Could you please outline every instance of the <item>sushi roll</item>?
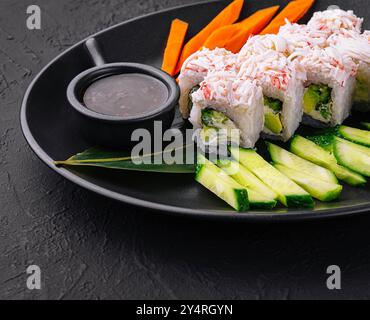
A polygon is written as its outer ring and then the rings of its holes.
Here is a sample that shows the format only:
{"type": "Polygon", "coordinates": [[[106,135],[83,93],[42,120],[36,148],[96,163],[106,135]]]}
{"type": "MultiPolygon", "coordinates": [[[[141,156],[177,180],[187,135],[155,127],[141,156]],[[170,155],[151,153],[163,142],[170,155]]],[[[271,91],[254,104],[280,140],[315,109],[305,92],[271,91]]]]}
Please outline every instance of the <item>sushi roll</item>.
{"type": "Polygon", "coordinates": [[[347,31],[339,35],[335,34],[328,38],[328,44],[334,47],[342,54],[352,59],[358,66],[358,70],[356,78],[356,85],[353,98],[354,102],[354,106],[357,110],[365,112],[370,111],[370,32],[366,31],[362,34],[358,34],[357,32],[347,31]]]}
{"type": "Polygon", "coordinates": [[[200,85],[200,89],[192,94],[193,106],[189,119],[195,128],[203,128],[203,133],[210,129],[218,130],[223,129],[227,131],[230,142],[239,142],[242,147],[252,148],[258,139],[263,128],[264,119],[263,114],[263,99],[262,90],[254,81],[240,79],[234,74],[219,72],[211,72],[200,85]],[[239,136],[235,137],[231,132],[237,132],[239,136]]]}
{"type": "Polygon", "coordinates": [[[181,93],[179,103],[180,110],[183,118],[188,119],[193,103],[191,99],[191,94],[199,89],[199,85],[207,75],[209,71],[215,71],[219,70],[230,71],[236,66],[236,55],[224,49],[215,48],[213,51],[205,48],[190,56],[183,64],[178,80],[181,93]]]}
{"type": "Polygon", "coordinates": [[[342,54],[333,47],[322,48],[314,48],[297,50],[289,57],[294,61],[298,61],[305,69],[307,73],[307,80],[305,83],[305,91],[303,100],[303,104],[305,116],[304,121],[307,124],[318,127],[327,126],[335,126],[342,123],[349,115],[352,107],[352,98],[355,87],[355,78],[357,71],[357,65],[349,58],[342,54]]]}
{"type": "MultiPolygon", "coordinates": [[[[353,99],[355,107],[361,111],[369,111],[370,93],[370,66],[369,61],[370,51],[369,47],[370,45],[368,31],[361,35],[361,30],[363,19],[359,18],[351,11],[345,11],[337,8],[315,13],[313,17],[307,25],[290,24],[288,21],[280,30],[278,34],[287,40],[289,52],[293,55],[296,50],[309,49],[316,50],[314,54],[318,53],[318,48],[324,49],[330,47],[334,47],[337,55],[345,56],[345,63],[351,59],[357,64],[358,68],[353,99]]],[[[341,122],[348,112],[343,110],[342,116],[338,116],[337,121],[341,122]]],[[[354,69],[353,63],[349,62],[347,70],[349,72],[354,69]]],[[[349,91],[352,86],[352,76],[349,80],[349,91]]],[[[324,59],[331,59],[327,54],[323,53],[324,59]]],[[[328,119],[320,119],[321,122],[328,123],[328,119]]],[[[332,118],[331,122],[333,126],[336,120],[332,118]]],[[[319,122],[315,122],[307,121],[313,124],[319,124],[319,122]]],[[[318,121],[320,116],[316,113],[316,117],[318,121]]],[[[308,100],[309,93],[307,93],[306,100],[308,100]]],[[[316,107],[322,110],[322,107],[316,107]]],[[[327,87],[324,91],[328,91],[327,87]]]]}
{"type": "Polygon", "coordinates": [[[243,49],[242,55],[239,58],[240,68],[238,76],[243,79],[251,79],[256,81],[258,85],[262,87],[264,98],[264,116],[265,120],[263,132],[269,135],[285,141],[289,140],[298,128],[303,116],[303,110],[302,105],[304,90],[304,82],[306,79],[306,73],[299,63],[290,60],[287,56],[287,43],[282,37],[266,35],[267,36],[257,36],[250,39],[243,49]]]}

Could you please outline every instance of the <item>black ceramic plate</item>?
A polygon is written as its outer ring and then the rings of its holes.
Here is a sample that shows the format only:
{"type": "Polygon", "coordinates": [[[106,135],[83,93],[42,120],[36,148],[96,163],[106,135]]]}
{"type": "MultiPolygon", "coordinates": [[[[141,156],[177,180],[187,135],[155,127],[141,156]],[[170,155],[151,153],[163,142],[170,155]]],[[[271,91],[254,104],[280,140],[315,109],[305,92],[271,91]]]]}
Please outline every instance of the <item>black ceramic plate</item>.
{"type": "MultiPolygon", "coordinates": [[[[54,160],[63,160],[78,152],[85,150],[90,145],[82,138],[66,98],[66,90],[69,83],[76,75],[93,66],[91,61],[81,42],[58,57],[42,70],[29,87],[24,98],[21,114],[21,122],[24,134],[30,145],[43,162],[63,176],[81,186],[98,193],[117,200],[140,206],[177,214],[235,219],[258,220],[288,220],[330,217],[370,211],[370,189],[345,186],[343,194],[338,201],[326,204],[318,202],[314,210],[289,210],[282,208],[269,211],[252,211],[245,213],[237,213],[231,210],[220,200],[195,182],[192,175],[155,174],[84,168],[58,168],[52,164],[54,160]]],[[[190,33],[194,34],[210,21],[225,5],[224,0],[176,8],[152,14],[123,23],[94,35],[103,49],[107,62],[131,61],[160,66],[171,19],[179,18],[189,22],[191,27],[190,33]]],[[[336,1],[341,8],[353,10],[366,18],[370,18],[368,0],[318,0],[306,19],[315,11],[325,9],[336,1]]],[[[256,1],[246,0],[244,15],[279,2],[284,5],[287,1],[271,0],[256,1]]],[[[354,114],[350,121],[356,122],[360,117],[354,114]]],[[[364,26],[368,28],[367,20],[364,26]]]]}

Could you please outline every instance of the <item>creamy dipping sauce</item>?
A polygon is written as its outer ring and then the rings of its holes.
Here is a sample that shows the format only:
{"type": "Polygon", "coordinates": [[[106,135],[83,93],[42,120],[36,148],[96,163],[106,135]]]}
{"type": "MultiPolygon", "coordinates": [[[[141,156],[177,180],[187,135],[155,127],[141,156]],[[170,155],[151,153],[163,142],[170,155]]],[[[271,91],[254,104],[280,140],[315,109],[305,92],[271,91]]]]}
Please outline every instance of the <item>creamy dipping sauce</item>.
{"type": "Polygon", "coordinates": [[[131,117],[138,116],[150,113],[161,107],[168,100],[168,90],[165,84],[153,77],[147,75],[134,73],[132,74],[123,74],[111,76],[98,80],[90,85],[86,91],[83,98],[84,103],[87,108],[98,113],[106,115],[125,117],[131,117]]]}

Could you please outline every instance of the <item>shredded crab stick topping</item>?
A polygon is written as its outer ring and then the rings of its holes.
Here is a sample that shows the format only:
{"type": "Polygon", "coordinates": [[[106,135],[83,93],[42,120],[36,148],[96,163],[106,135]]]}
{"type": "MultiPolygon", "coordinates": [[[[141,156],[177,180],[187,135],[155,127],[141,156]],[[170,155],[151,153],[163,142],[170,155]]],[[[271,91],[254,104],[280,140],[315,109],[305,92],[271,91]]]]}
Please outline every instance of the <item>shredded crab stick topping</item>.
{"type": "Polygon", "coordinates": [[[236,55],[224,49],[217,48],[213,50],[206,49],[208,48],[203,48],[189,57],[183,64],[179,78],[180,79],[185,76],[200,76],[203,78],[207,75],[210,70],[231,70],[236,67],[236,55]]]}
{"type": "Polygon", "coordinates": [[[246,80],[237,77],[234,74],[222,72],[211,72],[201,84],[199,90],[195,93],[193,95],[194,100],[216,100],[226,105],[235,106],[242,104],[251,105],[256,96],[260,97],[261,93],[261,89],[257,87],[256,81],[246,80]]]}
{"type": "Polygon", "coordinates": [[[298,48],[317,47],[325,47],[327,44],[327,39],[331,34],[324,30],[320,30],[308,27],[307,25],[293,24],[286,20],[286,24],[280,28],[278,35],[282,37],[287,41],[288,45],[288,51],[291,53],[298,48]]]}
{"type": "Polygon", "coordinates": [[[276,51],[280,53],[287,53],[288,49],[288,45],[286,40],[282,37],[277,35],[269,34],[268,35],[256,36],[249,38],[247,42],[241,50],[239,54],[239,60],[241,60],[246,56],[257,54],[262,54],[268,50],[272,50],[276,51]]]}
{"type": "Polygon", "coordinates": [[[354,31],[360,33],[363,21],[363,19],[359,18],[351,11],[346,11],[339,9],[329,9],[324,11],[314,13],[313,17],[310,20],[307,25],[310,28],[320,30],[327,31],[331,33],[340,33],[344,30],[354,31]]]}
{"type": "Polygon", "coordinates": [[[365,30],[363,34],[363,38],[364,36],[369,42],[370,40],[370,30],[365,30]]]}
{"type": "Polygon", "coordinates": [[[358,67],[353,61],[352,59],[341,54],[338,50],[333,47],[328,47],[323,49],[315,48],[308,50],[303,49],[295,51],[289,58],[292,59],[297,59],[301,65],[305,68],[308,74],[314,75],[319,74],[325,77],[329,83],[336,83],[343,87],[347,84],[348,79],[356,75],[358,67]]]}
{"type": "Polygon", "coordinates": [[[285,90],[287,87],[290,79],[305,81],[306,79],[306,73],[302,66],[295,61],[291,61],[287,56],[288,46],[287,41],[282,37],[275,35],[266,35],[262,36],[256,36],[249,39],[239,55],[239,63],[240,65],[239,76],[255,79],[261,84],[265,85],[270,84],[280,90],[285,90]]]}
{"type": "Polygon", "coordinates": [[[355,36],[360,34],[363,20],[354,15],[353,11],[345,11],[338,8],[327,9],[329,10],[315,13],[307,25],[293,24],[286,20],[286,24],[280,28],[279,35],[285,38],[288,43],[290,53],[291,52],[298,48],[305,48],[309,47],[313,48],[317,47],[324,48],[333,45],[334,41],[329,39],[334,37],[334,39],[340,36],[357,38],[355,36]]]}
{"type": "Polygon", "coordinates": [[[291,61],[284,55],[278,52],[270,50],[258,55],[251,55],[245,59],[244,63],[242,63],[239,73],[239,76],[253,79],[256,79],[259,84],[265,86],[271,85],[279,90],[285,91],[293,78],[295,80],[306,81],[306,74],[304,69],[295,61],[291,61]]]}
{"type": "Polygon", "coordinates": [[[350,31],[346,31],[339,35],[335,34],[328,38],[328,44],[336,48],[340,53],[349,57],[353,59],[357,63],[365,63],[370,65],[370,40],[367,31],[363,34],[359,34],[356,32],[350,31]]]}

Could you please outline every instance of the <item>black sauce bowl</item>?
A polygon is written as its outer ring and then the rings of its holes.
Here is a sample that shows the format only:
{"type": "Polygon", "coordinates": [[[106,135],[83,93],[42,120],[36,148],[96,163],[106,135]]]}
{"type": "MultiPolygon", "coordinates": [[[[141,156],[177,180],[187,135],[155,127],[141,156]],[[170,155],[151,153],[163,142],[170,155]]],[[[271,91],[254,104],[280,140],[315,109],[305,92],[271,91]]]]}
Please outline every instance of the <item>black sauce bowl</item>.
{"type": "Polygon", "coordinates": [[[97,66],[87,70],[81,73],[72,80],[67,89],[67,99],[77,115],[81,132],[84,136],[91,144],[109,148],[120,149],[129,147],[135,144],[131,139],[133,132],[138,129],[144,129],[149,131],[152,137],[154,137],[154,122],[160,121],[163,132],[171,127],[175,113],[175,108],[178,102],[180,91],[176,81],[168,74],[156,68],[142,64],[125,62],[105,64],[94,38],[90,38],[86,43],[86,47],[97,66]],[[106,77],[130,73],[143,74],[154,78],[162,82],[166,87],[168,91],[168,97],[165,103],[155,110],[139,116],[129,117],[123,117],[101,114],[93,111],[89,109],[84,105],[83,98],[86,91],[89,86],[96,81],[106,77]]]}

